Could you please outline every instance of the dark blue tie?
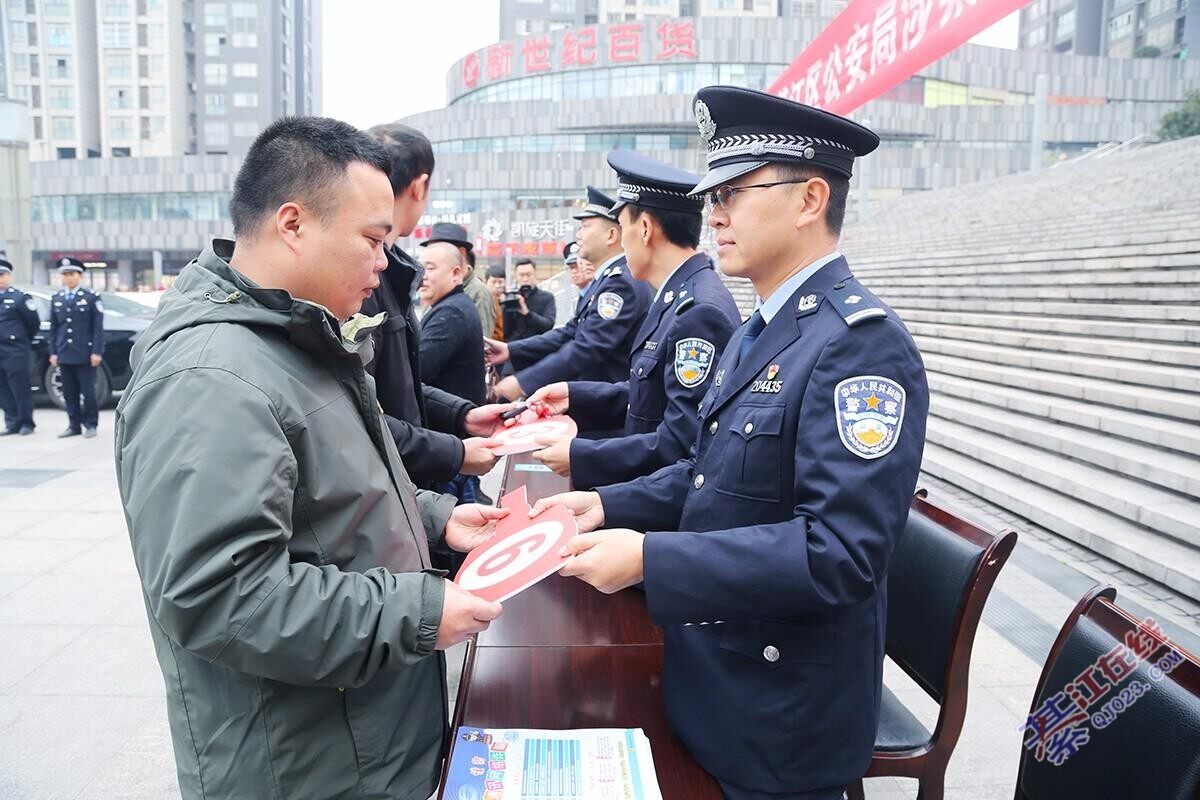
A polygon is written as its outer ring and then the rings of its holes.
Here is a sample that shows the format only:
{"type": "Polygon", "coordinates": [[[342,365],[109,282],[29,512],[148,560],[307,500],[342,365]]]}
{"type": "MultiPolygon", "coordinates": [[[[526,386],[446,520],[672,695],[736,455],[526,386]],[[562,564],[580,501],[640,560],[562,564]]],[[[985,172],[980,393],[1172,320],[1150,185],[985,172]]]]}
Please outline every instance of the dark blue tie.
{"type": "Polygon", "coordinates": [[[756,310],[749,321],[740,345],[739,358],[739,364],[744,361],[748,353],[767,324],[760,312],[756,310]]]}

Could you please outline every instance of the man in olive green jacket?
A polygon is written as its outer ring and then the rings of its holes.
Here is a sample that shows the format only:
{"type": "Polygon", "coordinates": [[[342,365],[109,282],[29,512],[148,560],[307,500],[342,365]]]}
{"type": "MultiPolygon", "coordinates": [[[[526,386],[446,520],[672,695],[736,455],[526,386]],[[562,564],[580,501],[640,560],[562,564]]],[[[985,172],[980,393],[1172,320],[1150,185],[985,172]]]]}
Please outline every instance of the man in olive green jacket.
{"type": "Polygon", "coordinates": [[[259,137],[239,173],[230,210],[239,244],[218,240],[183,270],[133,352],[134,374],[117,410],[116,451],[119,485],[163,678],[182,797],[295,800],[348,797],[425,800],[434,789],[447,735],[444,658],[439,651],[486,627],[501,608],[473,597],[429,567],[430,542],[466,550],[490,536],[502,510],[455,505],[453,497],[415,490],[383,422],[372,380],[363,369],[370,328],[383,320],[352,317],[387,265],[382,243],[391,225],[393,202],[385,156],[371,139],[346,124],[312,117],[279,120],[259,137]]]}

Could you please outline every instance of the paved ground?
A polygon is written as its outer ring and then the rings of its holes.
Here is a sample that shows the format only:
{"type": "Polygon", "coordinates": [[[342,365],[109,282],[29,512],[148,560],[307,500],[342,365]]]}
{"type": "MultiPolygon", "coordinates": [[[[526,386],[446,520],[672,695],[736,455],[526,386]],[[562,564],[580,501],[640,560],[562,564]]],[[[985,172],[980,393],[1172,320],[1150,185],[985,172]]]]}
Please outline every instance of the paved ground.
{"type": "MultiPolygon", "coordinates": [[[[155,660],[119,502],[112,462],[112,411],[102,413],[99,438],[55,440],[66,421],[61,411],[38,409],[39,432],[33,437],[0,439],[0,707],[0,799],[156,800],[178,797],[164,707],[162,679],[155,660]]],[[[971,677],[970,706],[965,730],[949,769],[947,797],[953,800],[1011,799],[1021,738],[1016,728],[1027,712],[1032,691],[1050,643],[1075,600],[1095,581],[1116,584],[1121,602],[1137,614],[1153,616],[1184,646],[1200,653],[1200,607],[1119,567],[935,482],[927,480],[932,495],[995,527],[1009,525],[1023,534],[1017,550],[997,582],[977,639],[971,677]]],[[[930,723],[935,716],[934,704],[895,669],[888,670],[887,683],[930,723]]],[[[916,796],[915,782],[881,779],[867,782],[867,797],[894,800],[916,796]]],[[[451,659],[455,679],[461,660],[461,649],[451,659]]]]}

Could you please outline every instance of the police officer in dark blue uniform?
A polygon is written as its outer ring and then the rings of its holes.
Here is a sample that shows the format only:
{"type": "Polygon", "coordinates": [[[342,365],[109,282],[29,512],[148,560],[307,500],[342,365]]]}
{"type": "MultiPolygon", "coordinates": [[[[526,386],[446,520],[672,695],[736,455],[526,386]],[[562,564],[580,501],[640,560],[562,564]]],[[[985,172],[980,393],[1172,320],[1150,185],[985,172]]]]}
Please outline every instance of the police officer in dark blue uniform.
{"type": "Polygon", "coordinates": [[[632,482],[546,499],[541,505],[565,501],[579,516],[581,528],[623,527],[575,537],[566,547],[575,557],[562,569],[608,592],[642,581],[651,617],[665,629],[664,692],[671,725],[701,765],[719,780],[727,797],[742,800],[766,798],[841,799],[844,786],[863,776],[871,759],[882,692],[887,570],[916,486],[924,441],[928,391],[921,356],[897,315],[853,277],[837,246],[853,160],[877,148],[878,136],[849,120],[774,96],[734,87],[707,87],[698,93],[694,106],[710,169],[694,192],[708,194],[722,270],[751,279],[762,305],[730,341],[699,410],[701,429],[694,456],[632,482]]]}
{"type": "Polygon", "coordinates": [[[597,265],[595,282],[581,312],[567,325],[536,336],[507,344],[485,337],[487,364],[495,366],[510,360],[516,372],[496,384],[495,391],[501,397],[514,400],[550,383],[568,380],[618,381],[627,376],[630,347],[649,306],[651,293],[648,285],[629,275],[621,245],[620,226],[612,210],[613,200],[589,185],[587,206],[574,217],[580,221],[577,236],[580,256],[597,265]]]}
{"type": "Polygon", "coordinates": [[[78,259],[64,256],[59,263],[59,271],[66,287],[52,296],[49,344],[50,364],[59,368],[69,425],[58,437],[63,438],[82,434],[86,438],[94,438],[98,424],[98,411],[95,393],[96,371],[102,360],[105,342],[103,328],[103,305],[99,297],[88,289],[80,287],[85,264],[78,259]]]}
{"type": "Polygon", "coordinates": [[[0,407],[4,412],[5,426],[0,436],[17,434],[28,435],[34,431],[31,373],[32,340],[39,328],[40,322],[34,301],[30,296],[12,286],[12,263],[0,255],[0,407]]]}
{"type": "Polygon", "coordinates": [[[614,209],[621,223],[623,247],[631,273],[658,291],[634,341],[628,380],[617,383],[593,382],[556,383],[537,391],[530,400],[546,402],[558,413],[568,410],[583,431],[623,429],[623,435],[602,440],[558,438],[533,455],[560,474],[572,477],[575,488],[592,488],[637,478],[686,457],[698,431],[696,409],[728,340],[742,322],[735,302],[705,254],[697,251],[702,222],[703,198],[687,195],[701,178],[694,174],[630,151],[613,151],[608,158],[619,179],[618,201],[614,209]]]}

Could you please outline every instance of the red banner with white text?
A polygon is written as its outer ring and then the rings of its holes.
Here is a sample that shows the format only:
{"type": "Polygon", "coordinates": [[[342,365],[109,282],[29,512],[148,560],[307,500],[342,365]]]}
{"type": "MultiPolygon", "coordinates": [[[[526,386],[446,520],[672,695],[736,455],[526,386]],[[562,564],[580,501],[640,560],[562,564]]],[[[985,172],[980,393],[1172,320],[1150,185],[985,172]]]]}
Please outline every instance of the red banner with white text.
{"type": "Polygon", "coordinates": [[[768,92],[844,115],[884,93],[1014,11],[1027,4],[1030,0],[854,0],[770,86],[768,92]]]}

